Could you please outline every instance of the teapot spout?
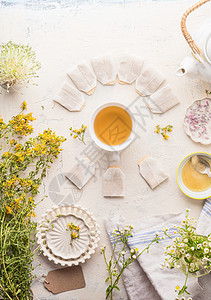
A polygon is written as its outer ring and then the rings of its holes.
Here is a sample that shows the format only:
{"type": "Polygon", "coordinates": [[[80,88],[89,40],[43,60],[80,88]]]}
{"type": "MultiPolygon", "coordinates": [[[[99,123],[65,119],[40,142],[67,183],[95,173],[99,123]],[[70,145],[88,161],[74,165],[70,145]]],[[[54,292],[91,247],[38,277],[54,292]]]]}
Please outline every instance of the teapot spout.
{"type": "Polygon", "coordinates": [[[186,75],[186,74],[190,76],[196,76],[198,72],[198,62],[193,58],[187,56],[187,57],[184,58],[180,66],[176,71],[176,75],[181,77],[182,76],[186,75]]]}

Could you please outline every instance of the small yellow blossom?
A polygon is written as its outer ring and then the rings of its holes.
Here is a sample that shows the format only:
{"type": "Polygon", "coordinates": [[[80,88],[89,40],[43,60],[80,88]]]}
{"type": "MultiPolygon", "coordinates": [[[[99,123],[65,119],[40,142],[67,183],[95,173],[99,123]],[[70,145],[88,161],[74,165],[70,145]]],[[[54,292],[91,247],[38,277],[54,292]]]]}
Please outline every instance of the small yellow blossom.
{"type": "Polygon", "coordinates": [[[167,134],[163,134],[163,139],[168,140],[169,136],[167,134]]]}
{"type": "Polygon", "coordinates": [[[158,134],[160,133],[163,137],[164,140],[168,140],[169,139],[169,135],[168,137],[167,132],[171,132],[173,127],[172,125],[168,125],[162,128],[161,129],[160,125],[156,125],[156,130],[154,132],[158,134]]]}
{"type": "Polygon", "coordinates": [[[71,235],[74,240],[77,236],[78,235],[74,232],[72,232],[71,235]]]}
{"type": "Polygon", "coordinates": [[[78,139],[79,140],[85,144],[84,137],[87,126],[84,126],[82,123],[81,128],[77,129],[73,129],[72,127],[69,128],[71,132],[70,131],[70,136],[73,136],[74,139],[78,139]]]}
{"type": "Polygon", "coordinates": [[[22,111],[23,110],[27,110],[27,104],[24,100],[21,106],[22,111]]]}
{"type": "Polygon", "coordinates": [[[12,210],[11,207],[7,206],[6,207],[6,213],[8,214],[12,214],[12,210]]]}

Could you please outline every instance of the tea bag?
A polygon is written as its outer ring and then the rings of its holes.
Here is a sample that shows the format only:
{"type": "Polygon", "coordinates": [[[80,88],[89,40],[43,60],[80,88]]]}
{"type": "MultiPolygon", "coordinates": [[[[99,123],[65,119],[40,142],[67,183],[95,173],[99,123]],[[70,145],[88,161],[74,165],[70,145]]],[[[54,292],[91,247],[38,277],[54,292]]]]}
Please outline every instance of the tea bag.
{"type": "Polygon", "coordinates": [[[168,174],[164,171],[162,166],[158,160],[150,157],[143,157],[138,163],[140,173],[142,176],[152,189],[153,189],[159,185],[169,177],[168,174]]]}
{"type": "Polygon", "coordinates": [[[134,82],[140,74],[144,63],[144,59],[143,61],[140,57],[133,55],[126,54],[121,58],[118,70],[118,82],[121,84],[130,84],[134,82]]]}
{"type": "Polygon", "coordinates": [[[169,85],[167,85],[162,88],[161,88],[153,94],[150,96],[150,100],[148,104],[148,106],[152,112],[153,113],[155,113],[160,114],[165,112],[173,107],[178,104],[179,104],[179,100],[177,98],[174,94],[172,90],[169,85]]]}
{"type": "Polygon", "coordinates": [[[111,85],[115,84],[116,81],[117,69],[113,59],[112,55],[108,54],[104,54],[93,58],[91,59],[91,63],[95,73],[98,81],[105,85],[111,85]]]}
{"type": "Polygon", "coordinates": [[[104,197],[124,197],[125,193],[125,176],[120,167],[116,166],[112,166],[107,169],[103,176],[103,193],[104,197]]]}
{"type": "Polygon", "coordinates": [[[78,89],[83,92],[89,95],[93,94],[96,88],[96,77],[90,65],[86,62],[83,62],[74,67],[68,72],[67,73],[78,89]]]}
{"type": "Polygon", "coordinates": [[[80,189],[90,180],[95,173],[95,164],[90,160],[86,157],[80,159],[77,159],[77,162],[68,173],[65,174],[66,177],[80,189]]]}
{"type": "Polygon", "coordinates": [[[82,109],[85,104],[85,100],[82,93],[79,91],[74,87],[67,81],[65,81],[62,87],[57,93],[53,100],[58,103],[65,108],[70,111],[78,111],[82,110],[82,109]]]}
{"type": "Polygon", "coordinates": [[[154,93],[160,86],[165,80],[165,78],[155,70],[155,69],[148,65],[144,64],[144,65],[139,76],[136,81],[136,91],[142,96],[148,96],[154,93]]]}

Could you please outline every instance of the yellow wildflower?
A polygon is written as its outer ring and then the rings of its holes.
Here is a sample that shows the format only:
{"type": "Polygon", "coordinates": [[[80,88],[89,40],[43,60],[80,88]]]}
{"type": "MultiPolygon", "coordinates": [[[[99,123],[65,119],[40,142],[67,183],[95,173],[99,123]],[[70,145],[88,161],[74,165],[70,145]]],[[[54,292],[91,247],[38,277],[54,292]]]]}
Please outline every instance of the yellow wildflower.
{"type": "Polygon", "coordinates": [[[27,104],[24,100],[21,106],[22,111],[23,110],[27,110],[27,104]]]}
{"type": "Polygon", "coordinates": [[[21,198],[20,197],[15,199],[14,199],[17,204],[20,202],[21,198]]]}
{"type": "Polygon", "coordinates": [[[74,240],[77,236],[78,235],[74,232],[72,232],[71,235],[74,240]]]}
{"type": "Polygon", "coordinates": [[[167,134],[163,134],[163,139],[168,140],[169,136],[167,134]]]}
{"type": "Polygon", "coordinates": [[[6,213],[8,214],[12,214],[12,210],[11,207],[7,206],[6,207],[6,213]]]}
{"type": "Polygon", "coordinates": [[[159,134],[160,132],[160,126],[158,125],[156,125],[156,130],[154,132],[159,134]]]}

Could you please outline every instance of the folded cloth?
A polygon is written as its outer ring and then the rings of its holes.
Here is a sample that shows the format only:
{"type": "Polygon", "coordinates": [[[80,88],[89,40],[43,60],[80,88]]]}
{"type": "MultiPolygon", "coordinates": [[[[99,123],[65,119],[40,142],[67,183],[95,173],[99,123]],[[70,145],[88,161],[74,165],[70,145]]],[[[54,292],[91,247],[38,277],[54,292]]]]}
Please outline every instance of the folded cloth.
{"type": "Polygon", "coordinates": [[[153,113],[161,114],[167,111],[176,105],[179,104],[179,100],[177,98],[174,94],[172,90],[169,85],[166,85],[154,93],[149,97],[150,101],[148,102],[148,106],[152,112],[153,113]]]}
{"type": "Polygon", "coordinates": [[[69,71],[67,73],[71,79],[74,83],[77,88],[81,91],[89,95],[93,94],[96,88],[96,77],[89,63],[87,62],[83,62],[74,67],[69,71]]]}
{"type": "MultiPolygon", "coordinates": [[[[150,300],[154,299],[173,300],[175,299],[175,287],[178,285],[183,287],[184,281],[184,275],[179,270],[175,269],[170,270],[168,269],[161,270],[160,265],[165,261],[164,248],[173,242],[168,238],[157,243],[151,245],[149,253],[144,252],[137,260],[141,268],[142,268],[140,273],[136,270],[137,266],[132,264],[130,266],[133,270],[124,274],[123,280],[129,299],[138,300],[150,300]],[[139,281],[138,293],[134,293],[133,286],[138,286],[139,281]],[[139,277],[130,277],[133,272],[139,274],[139,277]],[[137,281],[137,283],[133,283],[131,287],[129,283],[132,281],[137,281]],[[153,284],[154,289],[150,290],[153,284]]],[[[169,232],[174,238],[174,225],[179,226],[184,218],[184,214],[173,214],[169,215],[157,216],[139,220],[133,223],[135,234],[128,241],[129,249],[138,248],[140,252],[152,241],[156,233],[162,235],[162,228],[167,226],[169,228],[169,232]]],[[[198,294],[201,289],[196,278],[188,278],[188,288],[192,295],[198,294]]],[[[116,229],[119,224],[115,221],[121,218],[117,216],[113,217],[106,221],[107,229],[109,228],[107,224],[111,223],[112,229],[116,229]]],[[[108,229],[109,236],[112,244],[112,234],[108,229]]]]}
{"type": "Polygon", "coordinates": [[[53,100],[58,103],[65,108],[70,111],[80,111],[83,107],[85,103],[85,98],[84,100],[83,94],[74,87],[67,81],[65,81],[63,85],[59,91],[58,91],[53,100]]]}
{"type": "Polygon", "coordinates": [[[144,65],[139,76],[136,81],[136,90],[140,95],[144,96],[148,96],[154,93],[160,86],[165,80],[165,78],[155,70],[155,69],[148,65],[144,64],[144,65]]]}
{"type": "MultiPolygon", "coordinates": [[[[150,254],[144,252],[138,259],[138,261],[147,275],[149,279],[153,284],[156,290],[163,300],[171,300],[175,299],[175,286],[183,286],[184,282],[184,274],[182,274],[180,270],[174,269],[161,269],[160,266],[165,260],[164,248],[173,242],[168,238],[164,239],[166,240],[162,240],[157,244],[152,244],[150,247],[150,254]]],[[[138,248],[140,252],[146,247],[149,242],[153,240],[156,232],[160,235],[162,235],[162,227],[169,227],[168,233],[170,233],[172,237],[177,237],[174,233],[174,225],[179,226],[184,218],[184,214],[177,214],[175,215],[166,215],[154,217],[154,220],[157,219],[157,222],[151,226],[151,222],[150,217],[148,223],[148,228],[143,228],[141,222],[139,227],[136,225],[135,233],[133,237],[129,238],[128,242],[129,248],[138,248]]],[[[196,295],[201,289],[198,283],[197,278],[190,277],[188,280],[188,289],[191,295],[196,295]]]]}
{"type": "Polygon", "coordinates": [[[200,215],[199,219],[197,223],[197,227],[196,229],[197,233],[203,235],[207,235],[211,233],[211,198],[210,198],[206,200],[202,209],[202,211],[200,215]]]}
{"type": "Polygon", "coordinates": [[[95,172],[95,165],[90,159],[86,157],[82,157],[84,158],[77,159],[77,163],[73,166],[71,170],[64,175],[72,182],[80,189],[91,179],[95,172]]]}
{"type": "Polygon", "coordinates": [[[144,63],[144,60],[141,58],[135,55],[124,54],[121,58],[120,61],[118,71],[119,84],[130,84],[134,82],[140,74],[144,63]]]}
{"type": "MultiPolygon", "coordinates": [[[[143,270],[139,263],[135,260],[134,262],[125,269],[122,275],[123,281],[129,300],[161,300],[160,296],[159,296],[151,282],[148,278],[146,274],[143,270]]],[[[125,225],[125,219],[119,215],[114,215],[105,221],[106,229],[112,245],[113,240],[112,235],[112,231],[117,228],[123,228],[125,225]]],[[[115,251],[115,255],[118,259],[118,252],[122,250],[121,243],[118,243],[115,251]]],[[[130,251],[128,247],[125,251],[128,252],[130,251]]],[[[119,266],[121,267],[121,262],[118,262],[119,266]]]]}
{"type": "Polygon", "coordinates": [[[104,54],[99,56],[91,58],[91,63],[95,73],[98,81],[105,85],[110,85],[115,84],[116,80],[117,70],[114,60],[111,54],[104,54]]]}
{"type": "MultiPolygon", "coordinates": [[[[205,201],[202,211],[198,220],[196,230],[198,234],[203,235],[207,235],[211,233],[211,198],[210,198],[205,201]]],[[[207,275],[203,276],[198,279],[200,285],[203,286],[203,291],[195,296],[194,295],[193,300],[210,300],[211,298],[211,284],[210,286],[211,273],[210,273],[207,275]]]]}
{"type": "Polygon", "coordinates": [[[139,164],[139,171],[142,176],[146,181],[152,189],[153,189],[163,182],[164,181],[169,177],[167,173],[164,171],[162,166],[160,162],[156,159],[149,157],[144,157],[143,159],[139,161],[138,166],[139,164]]]}

